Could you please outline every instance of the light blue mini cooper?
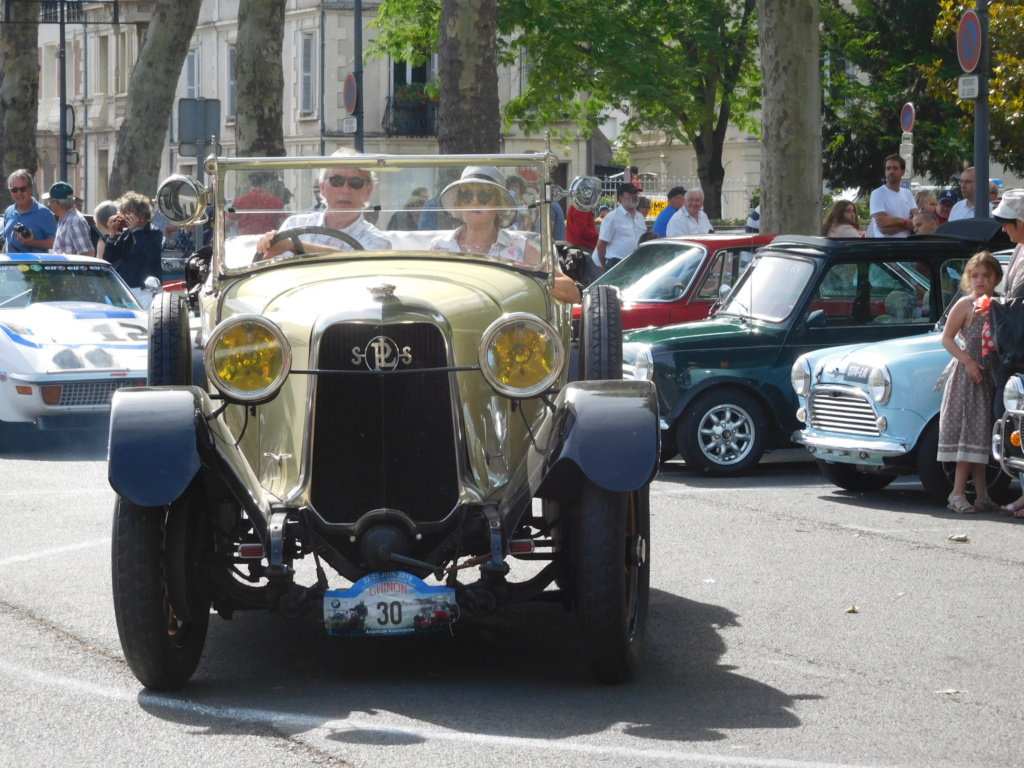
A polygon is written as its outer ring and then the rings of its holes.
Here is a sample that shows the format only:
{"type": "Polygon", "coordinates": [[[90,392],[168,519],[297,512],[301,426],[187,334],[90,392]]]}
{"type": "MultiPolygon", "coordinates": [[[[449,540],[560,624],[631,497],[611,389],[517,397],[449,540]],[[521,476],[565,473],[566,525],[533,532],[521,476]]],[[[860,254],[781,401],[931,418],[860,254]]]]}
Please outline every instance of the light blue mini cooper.
{"type": "MultiPolygon", "coordinates": [[[[935,391],[935,383],[951,358],[940,342],[945,315],[930,333],[872,344],[860,344],[820,349],[797,358],[790,377],[799,402],[797,417],[806,427],[793,433],[793,440],[809,449],[826,478],[839,487],[853,491],[881,490],[901,475],[918,474],[927,493],[943,503],[951,492],[954,464],[936,461],[942,391],[935,391]]],[[[989,473],[989,489],[993,499],[1004,503],[1015,497],[1008,489],[1011,479],[992,462],[989,473]]],[[[1008,263],[1011,251],[995,253],[1004,265],[1008,263]]]]}

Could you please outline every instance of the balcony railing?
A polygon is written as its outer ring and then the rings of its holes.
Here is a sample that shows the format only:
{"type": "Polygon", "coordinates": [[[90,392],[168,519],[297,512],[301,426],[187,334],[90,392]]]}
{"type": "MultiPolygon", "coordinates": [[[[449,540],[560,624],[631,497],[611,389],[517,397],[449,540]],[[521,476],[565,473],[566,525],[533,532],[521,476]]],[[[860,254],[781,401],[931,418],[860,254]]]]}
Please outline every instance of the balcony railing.
{"type": "Polygon", "coordinates": [[[436,122],[437,102],[428,100],[406,100],[392,97],[388,99],[382,127],[387,136],[400,136],[421,137],[436,136],[436,122]]]}

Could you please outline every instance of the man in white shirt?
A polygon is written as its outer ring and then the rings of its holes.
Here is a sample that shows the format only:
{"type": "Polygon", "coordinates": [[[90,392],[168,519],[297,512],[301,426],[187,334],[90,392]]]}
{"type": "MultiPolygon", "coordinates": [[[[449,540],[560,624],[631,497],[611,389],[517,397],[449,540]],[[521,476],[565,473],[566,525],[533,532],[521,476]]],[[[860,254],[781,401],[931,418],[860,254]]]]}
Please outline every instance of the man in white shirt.
{"type": "Polygon", "coordinates": [[[704,200],[703,191],[694,189],[686,193],[683,205],[670,219],[667,228],[667,237],[714,233],[713,228],[707,216],[702,209],[704,200]]]}
{"type": "Polygon", "coordinates": [[[913,230],[912,217],[917,209],[917,203],[910,190],[901,186],[901,182],[906,169],[906,162],[901,156],[894,154],[885,158],[884,165],[885,183],[871,193],[869,211],[872,219],[867,232],[867,237],[907,237],[913,230]]]}
{"type": "MultiPolygon", "coordinates": [[[[960,177],[961,193],[961,200],[954,205],[948,219],[950,221],[962,219],[974,218],[975,174],[975,170],[973,166],[964,170],[960,177]]],[[[989,204],[989,213],[991,214],[993,207],[992,201],[989,204]]]]}
{"type": "Polygon", "coordinates": [[[605,215],[600,227],[598,243],[593,252],[585,274],[585,280],[588,285],[613,266],[636,250],[640,236],[647,231],[645,218],[637,210],[639,199],[639,189],[631,183],[620,183],[617,188],[617,197],[619,204],[615,209],[605,215]]]}

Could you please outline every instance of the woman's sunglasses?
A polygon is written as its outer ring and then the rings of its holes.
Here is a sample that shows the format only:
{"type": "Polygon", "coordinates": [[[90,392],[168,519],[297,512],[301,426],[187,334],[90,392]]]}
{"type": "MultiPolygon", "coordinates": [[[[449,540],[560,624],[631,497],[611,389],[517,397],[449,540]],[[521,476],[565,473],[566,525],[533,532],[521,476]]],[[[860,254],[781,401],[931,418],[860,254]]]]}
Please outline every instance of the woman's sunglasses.
{"type": "Polygon", "coordinates": [[[328,178],[329,185],[336,188],[342,188],[347,184],[351,189],[356,190],[362,189],[367,181],[361,177],[346,177],[339,175],[333,175],[328,178]]]}
{"type": "Polygon", "coordinates": [[[460,204],[469,204],[473,202],[475,196],[476,200],[482,205],[486,205],[496,198],[496,193],[486,189],[479,189],[475,190],[466,188],[460,188],[457,193],[457,198],[460,204]]]}

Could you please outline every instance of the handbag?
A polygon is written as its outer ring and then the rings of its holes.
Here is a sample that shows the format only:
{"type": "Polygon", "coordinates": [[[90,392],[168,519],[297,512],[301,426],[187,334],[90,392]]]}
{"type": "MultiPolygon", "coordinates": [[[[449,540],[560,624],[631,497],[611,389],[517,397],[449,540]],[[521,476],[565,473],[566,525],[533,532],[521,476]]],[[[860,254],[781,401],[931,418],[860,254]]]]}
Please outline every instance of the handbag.
{"type": "Polygon", "coordinates": [[[1024,298],[994,298],[990,304],[990,322],[995,352],[1001,363],[1009,369],[1024,369],[1024,298]]]}

